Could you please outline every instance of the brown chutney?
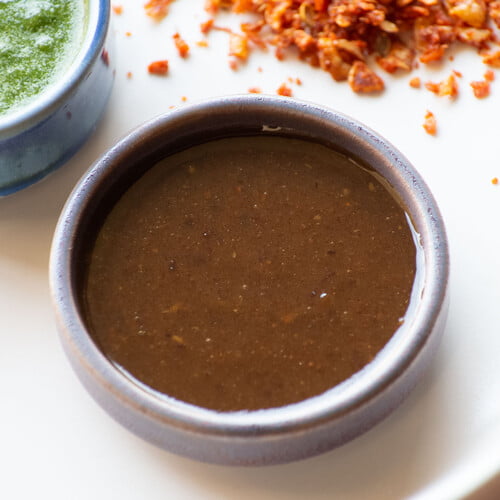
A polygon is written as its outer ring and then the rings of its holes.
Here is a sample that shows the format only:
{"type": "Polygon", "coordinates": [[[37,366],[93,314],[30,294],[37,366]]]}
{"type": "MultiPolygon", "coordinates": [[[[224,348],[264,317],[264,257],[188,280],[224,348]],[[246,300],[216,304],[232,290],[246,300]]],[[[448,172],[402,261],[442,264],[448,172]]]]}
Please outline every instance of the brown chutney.
{"type": "Polygon", "coordinates": [[[89,257],[83,293],[85,322],[98,346],[117,367],[147,386],[184,402],[219,411],[252,410],[282,406],[318,395],[350,377],[373,359],[402,323],[409,303],[416,272],[416,249],[412,230],[403,207],[377,175],[330,148],[311,142],[283,137],[254,136],[215,140],[166,157],[132,185],[111,210],[99,231],[89,257]]]}

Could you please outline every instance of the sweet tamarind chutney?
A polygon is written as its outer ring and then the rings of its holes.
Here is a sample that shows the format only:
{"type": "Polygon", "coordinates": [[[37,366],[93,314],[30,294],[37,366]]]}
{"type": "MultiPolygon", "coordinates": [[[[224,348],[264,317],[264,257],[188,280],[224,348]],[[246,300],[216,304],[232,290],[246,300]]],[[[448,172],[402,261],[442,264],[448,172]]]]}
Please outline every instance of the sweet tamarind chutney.
{"type": "Polygon", "coordinates": [[[358,372],[376,356],[404,321],[416,275],[416,246],[411,224],[401,203],[378,174],[326,146],[304,140],[265,135],[219,139],[175,153],[153,166],[123,194],[101,225],[88,258],[83,295],[85,320],[93,338],[105,355],[122,371],[152,389],[191,404],[219,411],[253,410],[283,406],[321,394],[358,372]]]}

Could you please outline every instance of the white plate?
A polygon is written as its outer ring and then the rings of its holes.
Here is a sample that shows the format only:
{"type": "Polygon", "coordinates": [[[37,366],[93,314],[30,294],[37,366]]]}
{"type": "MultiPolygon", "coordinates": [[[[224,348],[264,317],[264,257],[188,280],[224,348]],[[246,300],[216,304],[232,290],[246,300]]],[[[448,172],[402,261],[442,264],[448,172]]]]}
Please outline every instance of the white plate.
{"type": "MultiPolygon", "coordinates": [[[[469,82],[482,79],[485,68],[475,51],[464,50],[435,70],[418,69],[412,76],[439,81],[455,69],[461,72],[459,97],[454,101],[408,87],[409,76],[386,78],[387,90],[381,97],[354,96],[346,84],[335,83],[329,75],[292,60],[277,62],[271,53],[256,53],[236,72],[229,68],[227,52],[228,33],[217,31],[208,36],[209,47],[197,47],[196,42],[203,39],[198,26],[209,17],[203,10],[204,0],[179,0],[171,5],[169,17],[159,24],[146,17],[141,2],[122,0],[123,15],[113,16],[116,33],[116,84],[109,107],[94,136],[68,164],[41,183],[0,201],[0,388],[1,498],[99,499],[104,498],[137,499],[254,499],[353,498],[457,498],[472,492],[500,470],[500,186],[492,185],[491,178],[500,176],[499,141],[500,71],[489,98],[479,100],[473,97],[469,82]],[[98,156],[134,126],[181,103],[183,95],[190,102],[214,95],[242,93],[254,85],[271,94],[290,77],[302,79],[302,85],[289,83],[295,98],[316,101],[350,115],[381,133],[404,153],[424,177],[440,205],[448,230],[451,253],[451,309],[444,339],[431,370],[406,402],[388,419],[363,436],[341,448],[307,461],[277,467],[252,469],[219,467],[192,462],[153,448],[118,426],[93,402],[76,379],[59,346],[48,293],[47,262],[53,229],[63,203],[76,181],[98,156]],[[171,61],[168,77],[149,76],[146,65],[159,58],[171,61]],[[191,46],[191,55],[185,60],[178,56],[171,36],[178,30],[191,46]],[[427,108],[435,114],[439,128],[437,137],[428,136],[421,127],[427,108]]],[[[218,24],[237,26],[241,19],[228,15],[218,24]]]]}

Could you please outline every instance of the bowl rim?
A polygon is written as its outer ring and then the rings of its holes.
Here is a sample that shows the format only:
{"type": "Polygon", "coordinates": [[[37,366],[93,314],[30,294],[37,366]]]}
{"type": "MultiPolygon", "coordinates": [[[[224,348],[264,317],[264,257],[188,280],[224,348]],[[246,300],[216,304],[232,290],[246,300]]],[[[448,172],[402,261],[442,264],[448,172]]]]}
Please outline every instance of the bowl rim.
{"type": "Polygon", "coordinates": [[[80,365],[109,394],[126,406],[165,425],[189,433],[240,438],[277,436],[324,425],[349,413],[377,397],[398,380],[416,359],[428,342],[440,318],[441,309],[446,304],[449,269],[448,246],[444,224],[438,206],[421,176],[396,148],[372,129],[341,113],[312,103],[275,96],[236,95],[209,99],[173,110],[146,123],[132,131],[99,159],[83,177],[74,189],[63,210],[55,231],[50,260],[50,287],[60,334],[74,364],[80,365]],[[327,123],[350,136],[361,146],[380,156],[392,169],[400,183],[395,189],[403,199],[401,190],[405,189],[405,202],[413,220],[419,220],[425,259],[423,288],[410,321],[404,323],[373,361],[347,380],[317,396],[284,407],[248,411],[218,412],[183,402],[145,387],[122,374],[104,355],[92,341],[79,314],[72,281],[72,251],[82,216],[91,207],[93,198],[99,193],[99,183],[113,172],[132,149],[143,146],[145,142],[157,140],[161,133],[186,119],[219,112],[241,113],[243,110],[261,114],[267,112],[276,117],[281,113],[291,113],[299,119],[327,123]]]}
{"type": "Polygon", "coordinates": [[[101,57],[110,22],[110,0],[84,0],[84,29],[80,46],[73,60],[61,73],[59,78],[36,96],[25,104],[21,104],[18,108],[0,115],[0,140],[6,140],[34,127],[52,114],[65,103],[83,80],[97,58],[101,57]]]}

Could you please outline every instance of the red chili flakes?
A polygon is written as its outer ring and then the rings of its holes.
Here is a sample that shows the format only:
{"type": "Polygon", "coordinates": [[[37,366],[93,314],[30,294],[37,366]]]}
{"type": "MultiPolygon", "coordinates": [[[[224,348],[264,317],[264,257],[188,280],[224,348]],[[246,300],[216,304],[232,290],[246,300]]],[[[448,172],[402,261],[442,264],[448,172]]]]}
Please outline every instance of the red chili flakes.
{"type": "Polygon", "coordinates": [[[248,89],[248,93],[258,94],[262,93],[262,90],[258,87],[251,87],[248,89]]]}
{"type": "Polygon", "coordinates": [[[325,11],[326,7],[329,2],[328,0],[314,0],[314,7],[316,11],[321,12],[325,11]]]}
{"type": "Polygon", "coordinates": [[[149,64],[148,69],[148,73],[156,75],[163,76],[167,74],[169,69],[169,65],[168,60],[159,60],[153,62],[149,64]]]}
{"type": "Polygon", "coordinates": [[[229,34],[233,33],[233,32],[230,28],[222,26],[220,26],[213,24],[212,28],[211,29],[218,31],[225,32],[229,34]]]}
{"type": "Polygon", "coordinates": [[[499,183],[499,179],[497,177],[493,177],[495,178],[492,178],[491,183],[494,185],[498,185],[499,183]]]}
{"type": "Polygon", "coordinates": [[[456,81],[455,75],[452,73],[449,77],[437,83],[433,82],[426,82],[425,87],[430,91],[441,97],[447,96],[453,99],[458,95],[458,85],[456,81]]]}
{"type": "Polygon", "coordinates": [[[402,43],[397,41],[392,42],[387,54],[383,56],[378,56],[376,60],[379,65],[387,72],[392,74],[399,70],[405,71],[409,71],[413,68],[415,55],[414,51],[406,46],[402,43]]]}
{"type": "Polygon", "coordinates": [[[112,4],[112,9],[113,13],[117,15],[121,15],[123,12],[123,6],[118,4],[114,4],[113,6],[112,4]]]}
{"type": "MultiPolygon", "coordinates": [[[[251,9],[252,7],[253,0],[237,0],[233,1],[233,11],[237,13],[243,13],[251,9]]],[[[220,3],[225,4],[224,0],[216,0],[220,3]]]]}
{"type": "Polygon", "coordinates": [[[129,79],[131,79],[133,75],[134,74],[130,71],[129,70],[126,74],[126,77],[129,79]]]}
{"type": "Polygon", "coordinates": [[[290,76],[290,77],[287,78],[287,80],[290,84],[294,84],[298,86],[301,86],[302,84],[302,82],[300,78],[294,78],[290,76]]]}
{"type": "Polygon", "coordinates": [[[284,49],[280,47],[277,47],[275,50],[275,56],[277,60],[282,61],[286,58],[285,57],[284,49]]]}
{"type": "Polygon", "coordinates": [[[425,88],[431,92],[438,94],[439,92],[439,83],[428,81],[429,82],[425,82],[425,88]]]}
{"type": "Polygon", "coordinates": [[[177,50],[180,56],[180,57],[185,58],[188,56],[189,52],[190,49],[188,44],[183,40],[179,33],[175,33],[173,36],[174,42],[177,50]]]}
{"type": "Polygon", "coordinates": [[[352,90],[357,93],[376,93],[384,90],[384,81],[362,61],[355,61],[350,68],[348,75],[348,82],[352,90]]]}
{"type": "Polygon", "coordinates": [[[249,41],[252,45],[261,49],[265,50],[267,46],[260,36],[260,28],[258,24],[252,23],[242,23],[240,26],[242,33],[247,37],[249,41]]]}
{"type": "Polygon", "coordinates": [[[291,97],[292,95],[292,90],[285,84],[287,83],[283,83],[277,90],[277,94],[282,96],[291,97]]]}
{"type": "Polygon", "coordinates": [[[500,3],[497,1],[490,1],[492,2],[488,2],[488,13],[490,18],[492,19],[496,26],[500,28],[500,3]]]}
{"type": "Polygon", "coordinates": [[[489,96],[490,94],[490,85],[489,81],[484,80],[482,81],[472,81],[470,84],[473,90],[474,96],[479,99],[485,98],[489,96]]]}
{"type": "MultiPolygon", "coordinates": [[[[214,15],[222,9],[254,14],[254,21],[243,24],[241,28],[252,47],[274,46],[277,59],[283,59],[288,49],[295,49],[301,59],[328,72],[337,81],[348,81],[355,92],[365,93],[382,91],[384,84],[373,68],[370,61],[375,61],[382,70],[390,73],[414,70],[418,61],[425,64],[441,61],[449,56],[448,50],[455,45],[469,45],[483,53],[491,43],[499,45],[491,26],[491,20],[500,28],[500,0],[278,0],[207,0],[207,10],[214,15]]],[[[485,56],[485,63],[500,68],[500,51],[485,56]]]]}
{"type": "Polygon", "coordinates": [[[164,18],[168,14],[168,10],[169,6],[174,0],[149,0],[144,7],[147,15],[151,17],[156,20],[160,20],[164,18]]]}
{"type": "Polygon", "coordinates": [[[430,135],[436,135],[437,131],[437,123],[434,114],[430,111],[426,111],[426,114],[425,114],[423,127],[426,132],[430,135]]]}
{"type": "Polygon", "coordinates": [[[487,70],[484,74],[484,79],[487,81],[491,82],[495,80],[495,73],[491,70],[487,70]]]}
{"type": "Polygon", "coordinates": [[[239,34],[230,33],[229,42],[229,55],[236,57],[241,60],[247,60],[249,53],[248,47],[247,38],[239,34]]]}
{"type": "Polygon", "coordinates": [[[211,29],[212,29],[214,24],[214,20],[211,18],[204,22],[200,25],[200,31],[204,34],[208,34],[211,29]]]}
{"type": "Polygon", "coordinates": [[[500,68],[500,50],[495,52],[491,53],[484,54],[482,58],[483,63],[484,63],[492,67],[499,68],[500,68]]]}
{"type": "Polygon", "coordinates": [[[421,81],[420,77],[414,77],[410,79],[409,83],[410,87],[415,88],[420,88],[421,86],[421,81]]]}

